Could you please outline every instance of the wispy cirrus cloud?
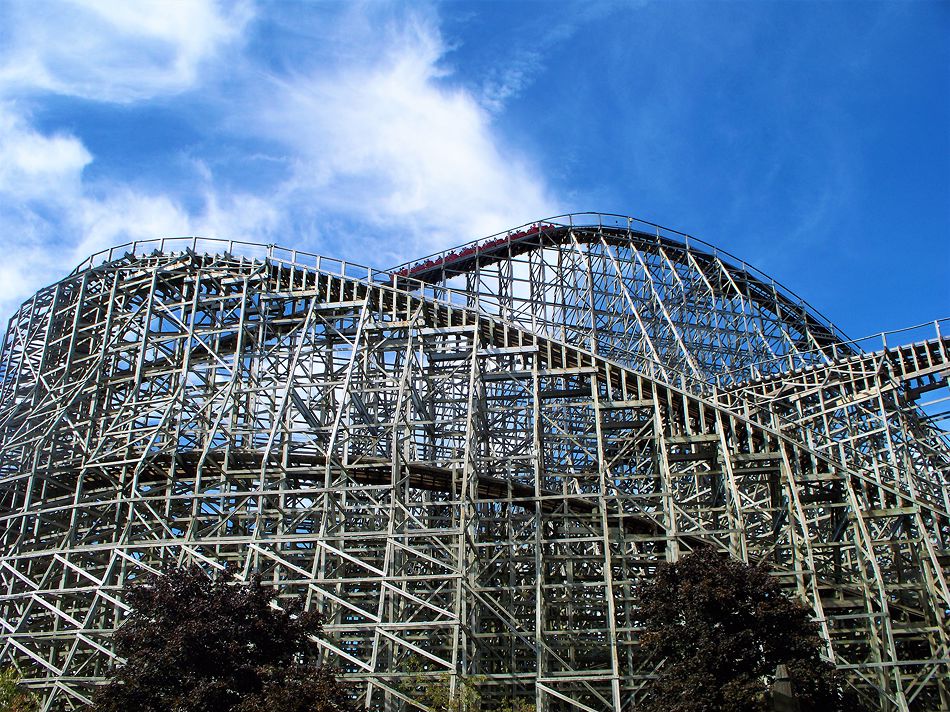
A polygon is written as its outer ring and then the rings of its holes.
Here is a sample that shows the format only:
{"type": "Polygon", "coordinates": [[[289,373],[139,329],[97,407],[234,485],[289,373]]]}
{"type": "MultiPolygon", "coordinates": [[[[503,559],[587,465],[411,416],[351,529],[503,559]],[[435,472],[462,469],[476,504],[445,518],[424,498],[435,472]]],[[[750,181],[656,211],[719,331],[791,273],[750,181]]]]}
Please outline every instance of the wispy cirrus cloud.
{"type": "Polygon", "coordinates": [[[208,0],[184,3],[144,2],[129,5],[95,0],[30,3],[13,1],[0,5],[0,156],[0,246],[5,258],[0,264],[0,317],[9,314],[31,291],[58,278],[88,252],[125,239],[189,233],[220,218],[219,199],[205,200],[206,208],[193,216],[165,191],[148,193],[103,176],[91,181],[88,170],[96,158],[73,128],[47,131],[36,126],[32,112],[51,96],[74,97],[109,104],[139,103],[188,91],[201,84],[202,74],[227,49],[238,42],[253,13],[249,3],[222,4],[208,0]]]}
{"type": "Polygon", "coordinates": [[[0,223],[0,248],[5,256],[0,262],[0,309],[5,315],[32,289],[50,278],[53,271],[60,267],[58,259],[52,258],[56,249],[55,226],[71,212],[67,206],[73,196],[81,191],[81,173],[92,158],[80,141],[67,134],[44,135],[34,130],[12,107],[0,105],[0,223]]]}
{"type": "Polygon", "coordinates": [[[108,181],[88,181],[83,174],[94,159],[78,137],[67,133],[44,133],[34,128],[28,119],[7,106],[0,105],[0,253],[0,315],[8,315],[33,290],[57,279],[88,254],[111,245],[130,240],[164,236],[212,234],[248,239],[260,234],[269,235],[279,221],[276,208],[257,196],[226,192],[221,195],[209,179],[199,193],[200,209],[189,212],[176,198],[161,192],[152,193],[108,181]]]}
{"type": "Polygon", "coordinates": [[[395,226],[422,250],[448,245],[551,213],[557,208],[538,166],[498,138],[491,111],[470,92],[453,85],[442,63],[447,51],[436,26],[416,16],[400,26],[369,29],[386,50],[371,61],[275,79],[271,96],[257,117],[265,134],[288,148],[297,159],[292,180],[296,191],[305,193],[322,212],[348,216],[372,228],[395,226]]]}
{"type": "MultiPolygon", "coordinates": [[[[0,314],[7,314],[34,289],[56,279],[90,252],[127,240],[192,234],[292,244],[377,264],[391,263],[557,211],[541,170],[526,156],[506,144],[495,122],[500,106],[457,81],[445,59],[451,54],[432,9],[388,5],[322,6],[310,10],[311,37],[294,16],[283,26],[248,2],[144,2],[126,6],[98,0],[76,0],[45,4],[12,2],[0,8],[0,151],[0,247],[10,258],[0,272],[0,314]],[[144,179],[130,183],[109,170],[125,156],[96,154],[110,147],[92,148],[82,121],[42,122],[33,119],[54,96],[113,108],[117,123],[132,115],[126,108],[160,106],[162,111],[186,117],[199,106],[203,116],[192,143],[178,145],[173,155],[150,155],[144,179]],[[268,180],[244,180],[262,161],[278,166],[268,180]],[[298,45],[275,43],[279,36],[302,38],[298,45]]],[[[149,146],[148,126],[128,150],[149,146]]]]}
{"type": "Polygon", "coordinates": [[[228,47],[241,38],[244,29],[253,16],[252,6],[246,2],[224,4],[210,0],[191,0],[187,2],[165,2],[161,0],[140,0],[134,3],[119,3],[108,0],[61,0],[57,2],[30,2],[11,0],[0,8],[0,18],[7,27],[0,51],[0,91],[34,94],[39,91],[111,102],[135,102],[159,95],[177,93],[194,87],[200,79],[202,69],[228,47]]]}
{"type": "Polygon", "coordinates": [[[51,195],[74,192],[78,187],[82,170],[92,161],[92,156],[76,137],[64,133],[44,135],[31,128],[25,118],[17,113],[14,106],[0,106],[0,183],[11,208],[17,204],[25,205],[44,200],[51,195]]]}

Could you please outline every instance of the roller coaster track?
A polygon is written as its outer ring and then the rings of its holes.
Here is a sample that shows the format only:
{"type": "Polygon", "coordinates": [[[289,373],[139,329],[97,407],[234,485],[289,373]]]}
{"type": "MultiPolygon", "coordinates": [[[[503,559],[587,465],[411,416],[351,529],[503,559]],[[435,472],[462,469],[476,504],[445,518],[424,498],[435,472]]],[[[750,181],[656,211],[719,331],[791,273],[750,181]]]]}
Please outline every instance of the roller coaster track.
{"type": "MultiPolygon", "coordinates": [[[[541,709],[621,710],[635,704],[656,663],[639,655],[635,588],[657,565],[703,544],[748,561],[766,562],[787,589],[811,607],[833,658],[872,707],[889,710],[948,709],[948,517],[946,504],[916,484],[942,475],[938,432],[931,458],[904,461],[921,437],[889,454],[854,455],[880,434],[841,439],[805,406],[842,371],[900,374],[899,383],[874,375],[876,398],[908,398],[942,378],[947,342],[863,355],[816,315],[761,278],[724,274],[718,258],[682,248],[676,261],[745,285],[729,298],[748,311],[779,303],[791,326],[780,334],[763,317],[742,340],[763,344],[759,363],[783,343],[782,358],[805,369],[762,365],[765,373],[787,370],[786,379],[714,382],[715,352],[694,348],[688,328],[678,332],[697,369],[682,376],[675,307],[639,315],[661,361],[651,367],[603,324],[555,317],[539,308],[532,326],[526,304],[549,259],[606,275],[605,264],[633,261],[621,236],[579,238],[568,224],[556,242],[541,229],[516,248],[466,267],[443,260],[440,276],[371,270],[295,251],[199,240],[135,245],[93,258],[68,278],[39,293],[14,316],[4,345],[0,397],[0,543],[0,640],[3,652],[44,695],[45,710],[79,707],[111,665],[111,631],[124,614],[120,588],[132,575],[183,560],[261,572],[287,595],[302,593],[328,615],[323,651],[358,685],[367,709],[395,709],[408,695],[401,681],[423,661],[432,674],[477,675],[486,708],[530,694],[541,709]],[[520,263],[527,286],[518,293],[520,263]],[[851,355],[828,359],[832,348],[851,355]]],[[[918,417],[907,408],[887,411],[886,424],[918,417]]],[[[561,296],[558,315],[579,313],[573,295],[561,296]]],[[[844,381],[850,399],[867,389],[857,375],[844,381]]],[[[664,244],[646,255],[665,261],[677,245],[664,244]]],[[[641,284],[634,304],[654,293],[641,284]]]]}
{"type": "MultiPolygon", "coordinates": [[[[487,312],[557,335],[614,359],[782,429],[826,452],[835,452],[844,463],[907,489],[945,509],[950,508],[950,443],[944,430],[929,425],[915,403],[922,394],[946,387],[950,361],[948,342],[935,321],[936,338],[870,353],[848,339],[791,292],[764,275],[757,275],[728,255],[692,238],[621,216],[586,214],[554,218],[435,255],[420,263],[396,268],[397,276],[407,273],[428,285],[451,284],[464,278],[469,300],[487,312]],[[537,317],[552,300],[546,297],[545,266],[556,265],[561,280],[565,271],[587,285],[591,304],[573,324],[545,322],[537,317]],[[675,298],[696,299],[682,285],[689,280],[682,267],[692,275],[693,289],[707,300],[699,305],[711,312],[723,312],[734,322],[721,329],[722,321],[703,329],[695,307],[679,320],[673,312],[675,298]],[[725,355],[744,345],[758,354],[741,368],[713,354],[705,363],[695,357],[709,350],[710,334],[730,346],[725,355]],[[596,299],[607,300],[612,293],[622,295],[619,317],[598,331],[596,299]],[[775,319],[782,327],[776,334],[745,323],[757,309],[759,319],[775,319]],[[512,305],[518,266],[522,267],[523,314],[512,305]],[[653,320],[640,315],[651,298],[657,303],[653,320]],[[672,349],[657,348],[654,343],[665,336],[672,349]],[[629,348],[630,332],[642,334],[629,348]],[[579,322],[592,324],[589,330],[578,329],[579,322]],[[728,309],[730,298],[740,309],[728,309]],[[744,323],[735,327],[736,313],[744,323]]],[[[400,285],[412,291],[412,281],[399,277],[400,285]]],[[[584,303],[586,295],[560,302],[584,303]]]]}

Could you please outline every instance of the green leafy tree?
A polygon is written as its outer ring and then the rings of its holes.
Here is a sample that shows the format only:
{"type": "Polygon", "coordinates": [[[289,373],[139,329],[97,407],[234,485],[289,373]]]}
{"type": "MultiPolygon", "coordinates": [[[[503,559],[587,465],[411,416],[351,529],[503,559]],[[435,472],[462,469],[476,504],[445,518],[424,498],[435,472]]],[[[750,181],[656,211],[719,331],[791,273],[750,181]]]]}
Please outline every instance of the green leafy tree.
{"type": "Polygon", "coordinates": [[[7,668],[0,671],[0,712],[35,712],[38,708],[38,699],[34,694],[20,684],[20,676],[14,668],[7,668]]]}
{"type": "Polygon", "coordinates": [[[240,585],[228,571],[212,579],[197,567],[173,570],[162,576],[150,576],[126,589],[126,600],[132,608],[129,618],[115,635],[116,650],[127,662],[117,668],[114,679],[96,693],[91,712],[345,712],[350,702],[332,672],[309,662],[315,652],[311,637],[322,632],[320,615],[304,610],[300,600],[283,610],[274,605],[275,591],[255,579],[240,585]]]}
{"type": "Polygon", "coordinates": [[[535,700],[521,697],[505,698],[498,709],[498,712],[536,712],[535,700]]]}
{"type": "MultiPolygon", "coordinates": [[[[427,662],[417,656],[411,656],[403,664],[403,672],[408,673],[398,685],[399,690],[417,703],[407,703],[407,710],[421,710],[425,708],[441,712],[478,712],[483,706],[479,685],[485,682],[486,678],[481,675],[461,676],[457,677],[454,693],[451,687],[451,675],[445,672],[435,673],[427,662]]],[[[494,709],[498,712],[535,712],[536,708],[534,700],[523,697],[504,697],[494,709]]]]}
{"type": "Polygon", "coordinates": [[[451,676],[447,673],[433,674],[429,669],[428,665],[417,657],[410,657],[404,666],[404,671],[410,673],[399,684],[400,690],[409,697],[419,703],[423,707],[410,705],[409,709],[418,710],[426,708],[442,712],[474,712],[480,709],[481,697],[477,685],[484,679],[479,676],[461,676],[457,679],[454,693],[451,687],[451,676]]]}
{"type": "Polygon", "coordinates": [[[662,662],[659,674],[635,709],[650,712],[772,712],[771,688],[777,664],[787,665],[802,712],[853,712],[861,709],[832,665],[820,658],[821,640],[807,609],[784,594],[774,577],[762,566],[751,566],[716,554],[712,549],[700,549],[675,563],[661,565],[652,581],[640,587],[638,593],[645,629],[643,636],[644,650],[662,662]]]}

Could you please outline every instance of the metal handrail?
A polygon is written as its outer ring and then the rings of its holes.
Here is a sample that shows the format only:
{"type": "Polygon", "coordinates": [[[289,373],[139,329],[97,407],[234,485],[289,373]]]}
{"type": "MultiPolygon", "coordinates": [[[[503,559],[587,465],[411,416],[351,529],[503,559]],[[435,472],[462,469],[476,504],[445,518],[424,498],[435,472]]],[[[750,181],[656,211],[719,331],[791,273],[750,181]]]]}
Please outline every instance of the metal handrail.
{"type": "MultiPolygon", "coordinates": [[[[681,243],[688,251],[699,245],[701,251],[726,262],[732,267],[739,269],[774,289],[789,301],[798,305],[842,342],[851,340],[824,315],[789,288],[738,257],[699,238],[646,220],[619,214],[592,212],[575,212],[544,218],[424,256],[389,269],[374,271],[392,274],[401,268],[418,261],[441,257],[472,245],[503,236],[515,231],[528,228],[539,223],[548,223],[561,227],[581,227],[585,228],[608,227],[655,233],[658,238],[667,238],[681,243]]],[[[166,244],[182,242],[194,244],[193,250],[200,251],[198,245],[203,243],[227,246],[226,251],[233,254],[239,251],[244,254],[264,249],[268,251],[281,250],[314,258],[321,257],[315,253],[278,246],[274,244],[263,245],[247,241],[191,236],[132,241],[94,253],[73,270],[73,274],[113,259],[123,251],[141,254],[138,250],[157,245],[162,253],[166,244]]],[[[341,260],[348,264],[367,270],[372,268],[341,260]]]]}
{"type": "MultiPolygon", "coordinates": [[[[342,276],[378,285],[391,283],[394,269],[380,270],[354,262],[278,245],[193,236],[131,241],[92,254],[73,270],[74,274],[132,255],[217,252],[256,259],[265,259],[290,266],[313,270],[332,276],[342,276]]],[[[860,355],[879,350],[877,343],[884,349],[895,347],[893,337],[933,325],[939,339],[941,332],[950,334],[950,316],[917,325],[880,332],[856,339],[843,339],[827,346],[788,354],[720,373],[710,382],[643,356],[637,360],[655,366],[648,375],[655,377],[664,373],[690,386],[690,391],[709,394],[711,386],[722,388],[731,384],[795,370],[797,361],[801,367],[817,361],[831,362],[841,355],[860,355]]],[[[518,322],[505,317],[503,306],[489,295],[442,285],[435,285],[409,276],[399,275],[403,290],[418,296],[459,307],[472,308],[473,304],[485,314],[517,326],[518,322]],[[496,307],[497,311],[484,310],[483,306],[496,307]]],[[[594,213],[577,213],[547,219],[543,222],[553,222],[561,218],[570,218],[575,226],[577,217],[596,216],[598,225],[602,225],[604,217],[621,218],[626,221],[635,221],[631,218],[594,213]]],[[[704,245],[709,244],[675,231],[670,231],[704,245]]],[[[645,221],[636,221],[643,224],[658,227],[645,221]]],[[[513,230],[535,224],[528,223],[513,230]]]]}
{"type": "MultiPolygon", "coordinates": [[[[393,285],[392,270],[378,270],[345,260],[327,257],[306,251],[241,241],[196,237],[183,237],[129,242],[94,254],[75,269],[74,274],[129,256],[168,255],[206,252],[206,246],[216,246],[227,255],[247,257],[314,271],[329,276],[356,280],[372,287],[404,292],[405,288],[397,290],[393,285]]],[[[656,368],[644,373],[631,364],[620,363],[602,355],[596,355],[576,343],[571,347],[588,353],[603,361],[611,362],[687,394],[700,398],[714,406],[731,410],[721,391],[722,385],[718,380],[710,382],[662,364],[653,364],[656,368]]],[[[506,318],[501,310],[497,314],[481,310],[483,304],[492,304],[485,295],[434,284],[399,275],[400,284],[413,287],[407,291],[420,298],[479,313],[522,330],[525,326],[506,318]]],[[[824,446],[820,450],[825,457],[837,459],[829,449],[835,447],[843,458],[842,465],[848,468],[868,459],[886,466],[891,466],[873,454],[859,452],[849,444],[836,440],[806,424],[787,419],[769,408],[770,423],[760,423],[784,433],[797,432],[810,435],[824,446]]],[[[855,347],[863,355],[862,343],[878,339],[887,347],[887,337],[933,325],[939,336],[941,323],[950,326],[950,317],[923,324],[885,332],[840,343],[842,347],[855,347]]],[[[827,357],[826,348],[814,350],[827,357]]],[[[648,366],[653,362],[643,357],[642,362],[648,366]]],[[[787,362],[788,356],[773,361],[787,362]]],[[[928,497],[928,503],[941,507],[940,503],[932,502],[928,497]]]]}
{"type": "Polygon", "coordinates": [[[735,255],[710,243],[689,234],[642,219],[620,214],[593,212],[575,212],[543,218],[427,255],[391,268],[395,270],[419,261],[442,257],[475,244],[501,237],[513,232],[529,228],[540,223],[550,223],[557,227],[595,228],[606,227],[653,232],[660,238],[664,237],[681,243],[688,251],[697,245],[704,249],[699,250],[726,262],[729,266],[739,269],[775,289],[787,299],[801,307],[832,333],[845,342],[849,338],[826,317],[791,289],[735,255]]]}

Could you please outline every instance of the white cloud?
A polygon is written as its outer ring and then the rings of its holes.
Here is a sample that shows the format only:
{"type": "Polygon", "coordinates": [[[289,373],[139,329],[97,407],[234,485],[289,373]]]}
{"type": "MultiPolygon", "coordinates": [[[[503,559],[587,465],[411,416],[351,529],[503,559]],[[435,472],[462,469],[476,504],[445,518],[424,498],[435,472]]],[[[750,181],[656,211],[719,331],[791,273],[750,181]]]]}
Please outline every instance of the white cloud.
{"type": "Polygon", "coordinates": [[[207,175],[203,208],[193,215],[168,194],[143,192],[102,178],[90,183],[84,171],[95,159],[79,137],[63,131],[44,132],[36,129],[23,107],[8,97],[28,97],[33,102],[52,93],[100,101],[126,103],[185,91],[201,83],[200,71],[216,60],[229,45],[236,44],[253,14],[249,2],[220,3],[213,0],[178,2],[147,0],[127,4],[100,0],[77,0],[54,2],[12,2],[0,4],[0,97],[9,99],[0,105],[0,253],[0,317],[9,314],[32,291],[61,277],[89,253],[119,242],[154,237],[218,232],[248,237],[273,223],[271,209],[254,196],[218,196],[207,175]]]}
{"type": "Polygon", "coordinates": [[[542,64],[539,52],[522,50],[509,61],[507,65],[496,70],[483,84],[481,103],[494,112],[500,112],[504,107],[507,101],[521,93],[527,85],[531,83],[534,74],[538,72],[542,64]]]}
{"type": "Polygon", "coordinates": [[[0,105],[0,254],[0,310],[5,314],[32,289],[49,280],[51,275],[59,266],[55,248],[55,233],[50,229],[63,218],[64,206],[80,191],[82,171],[91,160],[90,154],[76,137],[63,134],[44,135],[34,130],[12,107],[0,105]]]}
{"type": "Polygon", "coordinates": [[[143,192],[122,185],[84,181],[83,172],[94,158],[78,138],[64,133],[45,134],[36,130],[13,107],[0,105],[0,255],[0,316],[9,315],[32,291],[61,277],[91,253],[123,242],[161,237],[197,235],[266,241],[280,226],[280,213],[270,202],[257,196],[234,193],[219,194],[215,189],[212,176],[206,172],[200,210],[190,212],[168,194],[143,192]]]}
{"type": "Polygon", "coordinates": [[[237,39],[252,16],[251,6],[246,3],[235,3],[225,6],[214,0],[192,0],[177,2],[162,0],[139,0],[129,3],[106,0],[61,0],[57,2],[13,1],[0,5],[0,21],[6,24],[7,37],[0,50],[0,90],[34,93],[44,91],[104,101],[127,102],[187,90],[197,82],[200,67],[237,39]]]}
{"type": "MultiPolygon", "coordinates": [[[[34,106],[52,92],[105,102],[140,102],[192,88],[207,90],[208,127],[229,124],[237,142],[267,140],[273,150],[264,157],[291,166],[288,174],[253,189],[233,189],[233,174],[216,175],[207,167],[246,166],[235,152],[218,161],[222,143],[210,138],[193,158],[187,203],[180,184],[157,190],[123,184],[95,165],[95,157],[75,131],[38,129],[20,103],[0,103],[0,249],[6,258],[0,267],[0,316],[10,313],[32,291],[59,278],[90,253],[122,242],[168,236],[194,235],[290,244],[381,266],[557,212],[539,168],[505,144],[495,123],[499,106],[452,84],[452,74],[443,67],[447,51],[435,23],[416,14],[382,27],[376,6],[350,6],[322,28],[328,50],[312,61],[316,66],[291,77],[274,77],[261,89],[265,72],[252,56],[228,55],[229,91],[222,95],[215,80],[227,47],[237,47],[253,12],[248,4],[223,5],[209,1],[112,4],[103,0],[78,0],[53,4],[10,3],[0,8],[12,40],[0,52],[0,97],[23,96],[34,106]],[[337,234],[347,234],[347,244],[330,244],[337,234]]],[[[156,185],[156,174],[148,174],[143,184],[156,185]]]]}
{"type": "Polygon", "coordinates": [[[72,136],[61,134],[45,136],[35,132],[13,108],[0,106],[0,187],[8,199],[21,204],[26,201],[43,200],[48,196],[76,190],[82,171],[91,161],[92,157],[79,140],[72,136]]]}
{"type": "Polygon", "coordinates": [[[439,66],[446,51],[437,30],[429,23],[414,17],[399,28],[371,28],[377,46],[387,47],[370,62],[319,71],[279,82],[260,117],[267,133],[286,144],[298,158],[297,188],[310,194],[314,202],[327,212],[361,218],[373,226],[390,226],[416,237],[418,247],[425,249],[454,244],[557,211],[539,169],[513,149],[504,147],[492,122],[493,114],[466,90],[450,87],[448,73],[439,66]]]}

